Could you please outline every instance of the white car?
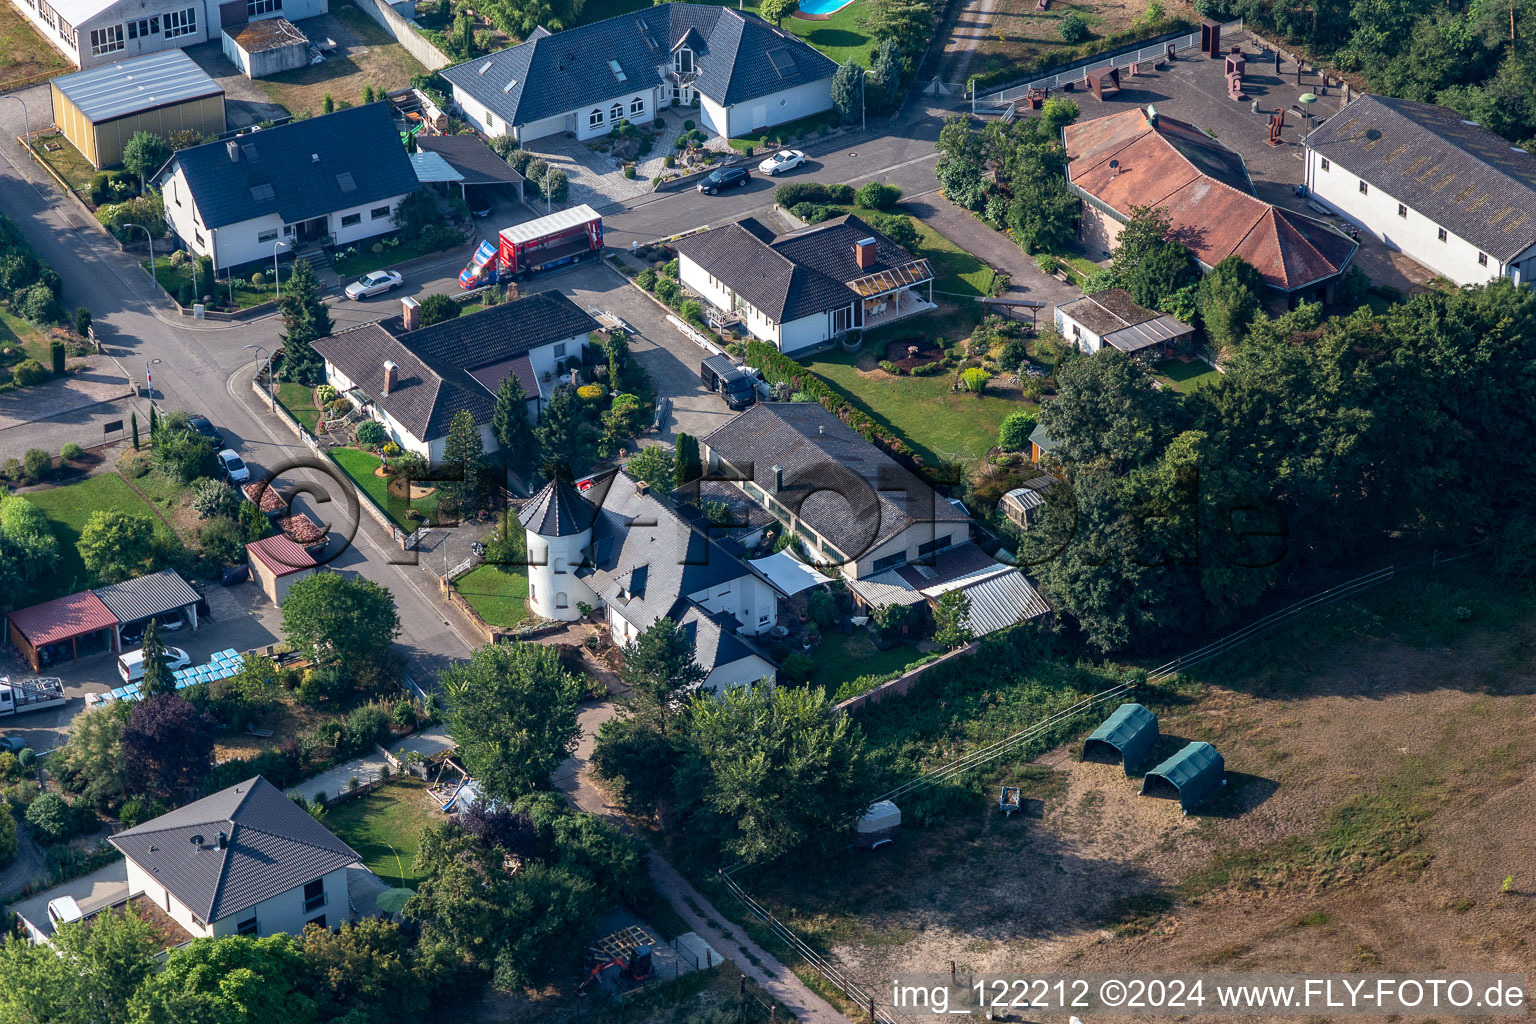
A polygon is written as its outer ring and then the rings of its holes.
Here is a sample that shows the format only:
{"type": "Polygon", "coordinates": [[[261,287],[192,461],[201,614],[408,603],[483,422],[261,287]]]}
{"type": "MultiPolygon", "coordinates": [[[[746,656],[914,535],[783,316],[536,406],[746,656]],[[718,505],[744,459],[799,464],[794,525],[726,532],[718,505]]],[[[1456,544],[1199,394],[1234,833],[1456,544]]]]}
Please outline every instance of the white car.
{"type": "Polygon", "coordinates": [[[237,484],[247,482],[250,478],[250,472],[247,466],[233,449],[224,449],[217,454],[226,475],[231,482],[237,484]]]}
{"type": "Polygon", "coordinates": [[[400,287],[403,282],[402,274],[394,271],[376,271],[362,277],[347,286],[344,292],[348,298],[356,300],[386,293],[400,287]]]}
{"type": "MultiPolygon", "coordinates": [[[[136,682],[144,676],[143,648],[123,655],[118,659],[118,672],[124,683],[136,682]]],[[[167,668],[172,672],[188,667],[192,660],[185,650],[175,647],[166,646],[165,651],[167,668]]]]}
{"type": "Polygon", "coordinates": [[[759,172],[771,176],[803,165],[807,158],[804,152],[796,150],[780,150],[763,160],[759,165],[759,172]]]}

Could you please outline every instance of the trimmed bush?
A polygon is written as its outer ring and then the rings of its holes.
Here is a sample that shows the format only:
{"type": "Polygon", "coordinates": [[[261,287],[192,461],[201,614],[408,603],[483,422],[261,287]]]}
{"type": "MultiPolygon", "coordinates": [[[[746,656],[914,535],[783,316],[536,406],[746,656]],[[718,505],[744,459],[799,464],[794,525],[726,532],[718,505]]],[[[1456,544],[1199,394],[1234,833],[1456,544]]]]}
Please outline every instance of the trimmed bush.
{"type": "Polygon", "coordinates": [[[64,444],[61,448],[59,454],[61,459],[67,461],[72,461],[81,458],[85,452],[79,444],[72,442],[64,444]]]}
{"type": "Polygon", "coordinates": [[[657,275],[655,270],[651,268],[646,268],[639,273],[636,278],[637,284],[645,290],[649,292],[655,290],[657,283],[657,275]]]}
{"type": "Polygon", "coordinates": [[[1089,23],[1083,15],[1074,10],[1067,13],[1061,20],[1058,28],[1060,36],[1064,42],[1074,45],[1086,41],[1091,35],[1089,23]]]}
{"type": "Polygon", "coordinates": [[[29,358],[22,361],[13,368],[12,377],[17,386],[26,387],[42,383],[48,379],[48,372],[41,363],[34,359],[29,358]]]}
{"type": "Polygon", "coordinates": [[[980,394],[985,388],[990,378],[990,373],[978,367],[972,367],[962,371],[961,378],[967,390],[974,394],[980,394]]]}
{"type": "Polygon", "coordinates": [[[855,202],[858,207],[871,210],[887,210],[898,202],[902,193],[900,187],[874,182],[870,182],[858,189],[855,195],[855,202]]]}
{"type": "Polygon", "coordinates": [[[35,482],[45,479],[50,475],[52,468],[52,457],[45,449],[33,448],[26,451],[23,457],[23,471],[28,480],[35,482]]]}
{"type": "Polygon", "coordinates": [[[880,360],[878,366],[884,371],[893,375],[900,375],[901,371],[899,367],[894,362],[887,360],[880,360]]]}
{"type": "Polygon", "coordinates": [[[354,429],[355,436],[358,444],[363,447],[370,449],[381,447],[389,438],[387,432],[383,425],[374,420],[369,419],[359,422],[354,429]]]}
{"type": "Polygon", "coordinates": [[[699,324],[704,323],[702,308],[700,303],[695,300],[686,300],[681,303],[679,311],[683,319],[699,324]]]}
{"type": "Polygon", "coordinates": [[[913,367],[911,373],[915,376],[930,376],[939,374],[944,368],[940,362],[930,362],[913,367]]]}

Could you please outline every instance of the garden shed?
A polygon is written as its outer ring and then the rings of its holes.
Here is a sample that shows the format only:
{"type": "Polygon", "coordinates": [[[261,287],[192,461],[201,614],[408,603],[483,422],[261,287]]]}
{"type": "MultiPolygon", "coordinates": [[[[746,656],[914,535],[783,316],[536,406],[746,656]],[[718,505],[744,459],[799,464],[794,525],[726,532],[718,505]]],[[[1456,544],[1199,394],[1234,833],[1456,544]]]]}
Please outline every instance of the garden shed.
{"type": "Polygon", "coordinates": [[[1082,760],[1104,763],[1122,763],[1127,776],[1139,770],[1150,760],[1159,738],[1159,731],[1156,716],[1139,703],[1127,703],[1119,706],[1085,741],[1082,760]]]}
{"type": "Polygon", "coordinates": [[[50,661],[59,661],[66,653],[76,661],[82,652],[88,654],[115,649],[113,631],[119,620],[92,591],[84,591],[7,613],[11,641],[34,671],[41,671],[46,648],[50,661]]]}
{"type": "Polygon", "coordinates": [[[178,130],[192,130],[203,136],[215,136],[225,131],[225,91],[182,50],[175,48],[58,77],[50,81],[55,121],[63,135],[97,169],[122,164],[124,147],[136,132],[144,131],[165,139],[178,130]]]}
{"type": "Polygon", "coordinates": [[[309,551],[285,534],[278,534],[246,545],[253,576],[268,599],[279,606],[293,584],[316,571],[318,563],[309,551]]]}
{"type": "Polygon", "coordinates": [[[285,18],[278,17],[250,22],[238,28],[225,29],[222,34],[222,47],[224,55],[248,77],[254,79],[308,66],[311,60],[309,38],[285,18]]]}
{"type": "Polygon", "coordinates": [[[1184,813],[1188,813],[1215,793],[1225,783],[1223,758],[1211,744],[1204,742],[1192,742],[1147,773],[1143,781],[1142,795],[1178,798],[1184,813]]]}

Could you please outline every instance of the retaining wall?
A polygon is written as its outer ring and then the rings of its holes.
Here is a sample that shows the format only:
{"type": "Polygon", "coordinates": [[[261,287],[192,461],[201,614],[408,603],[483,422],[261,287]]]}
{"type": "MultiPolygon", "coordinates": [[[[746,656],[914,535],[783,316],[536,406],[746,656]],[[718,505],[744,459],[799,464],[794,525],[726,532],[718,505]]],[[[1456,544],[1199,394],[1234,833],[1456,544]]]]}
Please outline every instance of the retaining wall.
{"type": "Polygon", "coordinates": [[[889,697],[904,697],[913,685],[927,672],[952,660],[973,654],[979,644],[973,641],[965,646],[909,670],[864,694],[848,699],[836,705],[835,710],[841,713],[857,712],[868,704],[878,703],[889,697]]]}

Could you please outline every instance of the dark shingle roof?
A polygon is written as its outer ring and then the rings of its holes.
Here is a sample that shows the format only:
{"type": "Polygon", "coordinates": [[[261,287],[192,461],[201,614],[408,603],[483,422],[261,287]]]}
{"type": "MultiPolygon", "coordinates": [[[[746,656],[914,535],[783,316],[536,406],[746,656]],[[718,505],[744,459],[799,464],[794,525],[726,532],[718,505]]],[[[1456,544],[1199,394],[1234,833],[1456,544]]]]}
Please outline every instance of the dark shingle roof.
{"type": "Polygon", "coordinates": [[[293,122],[237,138],[239,159],[232,162],[225,142],[214,142],[179,151],[167,166],[161,178],[182,167],[204,226],[214,228],[279,213],[288,224],[416,191],[420,186],[386,103],[379,102],[293,122]],[[338,178],[349,173],[351,187],[346,189],[338,178]],[[270,186],[271,198],[256,198],[268,191],[260,186],[270,186]]]}
{"type": "Polygon", "coordinates": [[[467,408],[480,424],[488,421],[493,411],[495,393],[507,373],[515,372],[517,358],[542,345],[586,335],[601,326],[559,291],[546,291],[406,333],[398,316],[358,326],[313,343],[313,347],[390,415],[423,441],[444,435],[454,415],[467,408]],[[389,395],[384,395],[384,361],[398,364],[398,382],[389,395]],[[508,368],[501,374],[482,372],[495,364],[508,368]]]}
{"type": "Polygon", "coordinates": [[[802,231],[775,237],[754,217],[686,237],[675,243],[678,252],[693,261],[779,324],[848,305],[858,298],[847,282],[914,262],[910,253],[850,213],[802,231]],[[870,268],[858,268],[854,253],[855,243],[868,237],[876,240],[876,260],[870,268]]]}
{"type": "Polygon", "coordinates": [[[1304,144],[1502,262],[1508,261],[1536,243],[1536,155],[1514,147],[1497,134],[1468,120],[1449,108],[1382,96],[1361,95],[1310,135],[1304,144]]]}
{"type": "Polygon", "coordinates": [[[440,154],[460,174],[465,184],[521,183],[525,179],[485,144],[477,135],[417,136],[418,150],[440,154]]]}
{"type": "Polygon", "coordinates": [[[694,650],[694,660],[706,673],[755,655],[772,664],[763,654],[736,632],[740,624],[732,616],[722,613],[714,613],[689,601],[677,620],[682,625],[684,633],[694,650]]]}
{"type": "Polygon", "coordinates": [[[443,70],[442,75],[510,124],[520,125],[650,89],[663,81],[657,69],[670,64],[672,50],[687,37],[696,52],[698,75],[692,85],[711,100],[729,106],[786,88],[831,78],[837,63],[794,36],[748,14],[720,6],[670,3],[603,20],[553,34],[532,36],[523,43],[443,70]],[[608,62],[616,61],[625,78],[621,82],[608,62]]]}
{"type": "Polygon", "coordinates": [[[783,487],[774,497],[800,515],[807,525],[849,557],[856,557],[916,523],[965,520],[964,515],[917,476],[863,438],[817,403],[758,403],[701,440],[704,446],[765,490],[773,491],[775,465],[782,469],[783,487]],[[869,488],[851,486],[850,472],[869,488]]]}
{"type": "Polygon", "coordinates": [[[596,510],[571,483],[558,476],[553,479],[520,509],[518,516],[520,523],[527,529],[543,537],[562,537],[576,535],[590,528],[596,515],[596,510]]]}
{"type": "Polygon", "coordinates": [[[199,599],[197,592],[173,570],[168,569],[96,589],[95,594],[118,619],[125,624],[196,604],[199,599]]]}
{"type": "Polygon", "coordinates": [[[217,921],[360,860],[356,853],[259,775],[109,838],[115,847],[152,875],[205,924],[217,921]],[[227,849],[217,849],[218,832],[227,834],[227,849]]]}

